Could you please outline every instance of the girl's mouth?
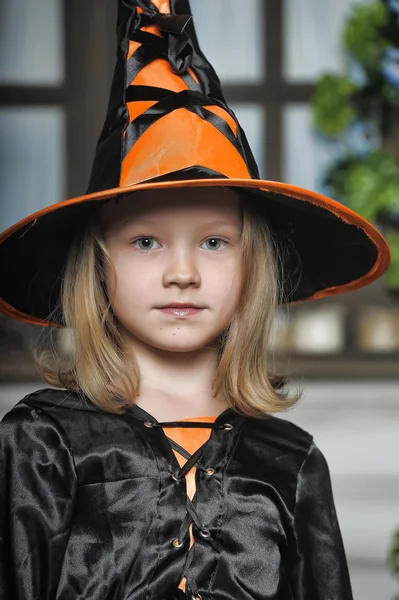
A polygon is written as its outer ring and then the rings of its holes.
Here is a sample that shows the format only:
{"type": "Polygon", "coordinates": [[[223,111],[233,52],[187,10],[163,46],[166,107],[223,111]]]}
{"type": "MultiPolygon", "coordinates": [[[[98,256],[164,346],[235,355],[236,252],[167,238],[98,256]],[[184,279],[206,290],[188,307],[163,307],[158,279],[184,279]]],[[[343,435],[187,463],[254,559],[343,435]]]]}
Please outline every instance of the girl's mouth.
{"type": "Polygon", "coordinates": [[[187,307],[183,308],[173,307],[169,307],[165,308],[158,309],[167,314],[168,314],[179,317],[184,317],[193,316],[199,313],[205,309],[199,308],[187,307]]]}

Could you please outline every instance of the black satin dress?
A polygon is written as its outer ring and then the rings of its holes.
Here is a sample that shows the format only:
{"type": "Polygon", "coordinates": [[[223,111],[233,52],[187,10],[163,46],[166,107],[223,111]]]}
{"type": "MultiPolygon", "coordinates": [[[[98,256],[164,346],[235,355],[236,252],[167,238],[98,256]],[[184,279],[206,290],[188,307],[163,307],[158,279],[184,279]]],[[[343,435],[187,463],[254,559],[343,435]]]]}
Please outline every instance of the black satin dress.
{"type": "Polygon", "coordinates": [[[122,415],[111,415],[65,391],[46,389],[27,396],[5,416],[0,426],[1,459],[0,506],[0,600],[182,600],[196,598],[220,600],[353,600],[345,553],[336,514],[327,463],[310,434],[286,420],[266,415],[263,419],[244,417],[229,407],[213,423],[200,425],[213,428],[209,438],[181,468],[160,422],[135,404],[122,415]],[[192,501],[187,497],[184,475],[194,464],[196,492],[192,501]],[[187,582],[185,592],[177,589],[184,574],[187,582]],[[190,548],[188,531],[191,524],[195,541],[190,548]]]}

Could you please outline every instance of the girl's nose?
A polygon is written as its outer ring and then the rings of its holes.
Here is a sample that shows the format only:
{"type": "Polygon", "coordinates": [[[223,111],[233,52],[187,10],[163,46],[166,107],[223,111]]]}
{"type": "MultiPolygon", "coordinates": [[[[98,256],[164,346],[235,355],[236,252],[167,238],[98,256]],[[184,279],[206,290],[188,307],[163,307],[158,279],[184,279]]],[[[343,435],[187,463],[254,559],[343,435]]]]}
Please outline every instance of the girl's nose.
{"type": "Polygon", "coordinates": [[[194,258],[192,254],[187,252],[174,255],[171,259],[164,273],[163,280],[164,285],[167,286],[172,284],[176,284],[183,287],[186,287],[190,285],[199,285],[200,281],[200,274],[194,258]]]}

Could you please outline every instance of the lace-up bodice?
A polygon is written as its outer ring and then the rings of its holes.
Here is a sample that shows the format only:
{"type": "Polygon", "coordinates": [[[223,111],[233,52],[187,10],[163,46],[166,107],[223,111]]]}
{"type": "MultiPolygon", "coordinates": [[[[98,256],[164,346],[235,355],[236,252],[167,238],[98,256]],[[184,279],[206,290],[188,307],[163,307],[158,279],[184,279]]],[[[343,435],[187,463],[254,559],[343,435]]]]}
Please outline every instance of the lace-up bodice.
{"type": "MultiPolygon", "coordinates": [[[[210,539],[210,533],[202,525],[195,509],[194,499],[196,491],[195,477],[196,469],[200,468],[209,476],[213,476],[214,468],[201,464],[200,458],[204,445],[209,439],[216,416],[205,416],[185,419],[176,422],[151,424],[153,426],[162,427],[171,445],[181,469],[172,475],[176,482],[180,483],[185,476],[187,496],[187,515],[182,524],[178,538],[173,542],[176,547],[181,547],[184,538],[189,532],[190,538],[190,545],[183,571],[183,576],[178,588],[184,592],[186,587],[185,569],[189,568],[193,553],[192,548],[195,541],[192,529],[194,522],[199,530],[199,534],[206,539],[210,539]]],[[[202,597],[198,594],[191,596],[193,600],[202,597]]]]}

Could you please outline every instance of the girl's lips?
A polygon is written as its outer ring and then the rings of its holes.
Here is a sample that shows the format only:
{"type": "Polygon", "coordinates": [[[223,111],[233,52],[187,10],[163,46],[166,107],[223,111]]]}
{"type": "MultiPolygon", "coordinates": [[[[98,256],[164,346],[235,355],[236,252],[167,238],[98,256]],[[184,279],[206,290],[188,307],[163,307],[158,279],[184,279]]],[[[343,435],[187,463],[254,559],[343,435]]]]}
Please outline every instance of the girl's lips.
{"type": "Polygon", "coordinates": [[[164,313],[179,317],[185,317],[192,316],[199,313],[204,309],[200,308],[186,307],[179,308],[175,307],[166,307],[168,308],[163,308],[157,309],[164,313]]]}

